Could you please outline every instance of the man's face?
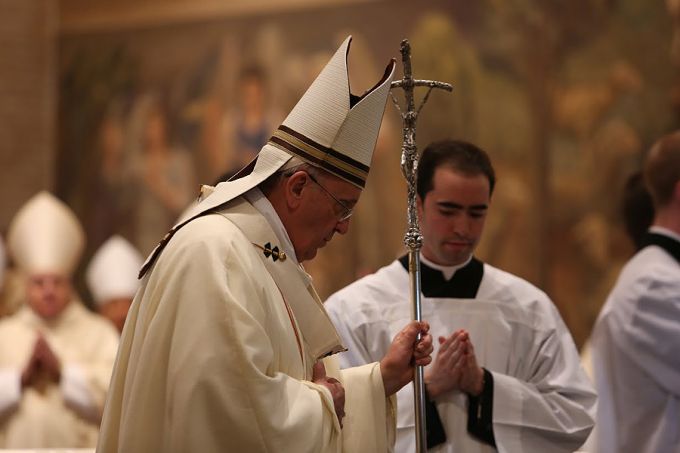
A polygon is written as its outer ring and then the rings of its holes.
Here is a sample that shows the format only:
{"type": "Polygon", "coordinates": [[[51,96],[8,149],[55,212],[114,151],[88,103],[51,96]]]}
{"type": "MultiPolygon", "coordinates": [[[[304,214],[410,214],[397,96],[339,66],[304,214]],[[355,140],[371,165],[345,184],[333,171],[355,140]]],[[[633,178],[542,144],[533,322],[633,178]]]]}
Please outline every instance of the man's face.
{"type": "Polygon", "coordinates": [[[314,177],[319,182],[317,183],[308,177],[303,192],[303,197],[300,212],[296,217],[298,228],[290,229],[289,234],[294,246],[299,262],[307,261],[315,257],[319,248],[324,247],[332,238],[335,233],[344,234],[348,231],[350,219],[340,220],[346,210],[333,197],[352,209],[360,197],[361,190],[353,185],[339,178],[322,171],[314,171],[314,177]]]}
{"type": "Polygon", "coordinates": [[[71,300],[71,286],[70,279],[65,276],[57,274],[33,274],[27,280],[27,300],[28,304],[37,315],[46,320],[52,320],[59,316],[71,300]]]}
{"type": "Polygon", "coordinates": [[[472,254],[482,235],[490,198],[489,182],[485,175],[468,176],[444,165],[435,170],[432,190],[427,193],[424,200],[418,199],[418,212],[423,238],[422,254],[430,261],[445,266],[452,266],[464,263],[472,254]]]}

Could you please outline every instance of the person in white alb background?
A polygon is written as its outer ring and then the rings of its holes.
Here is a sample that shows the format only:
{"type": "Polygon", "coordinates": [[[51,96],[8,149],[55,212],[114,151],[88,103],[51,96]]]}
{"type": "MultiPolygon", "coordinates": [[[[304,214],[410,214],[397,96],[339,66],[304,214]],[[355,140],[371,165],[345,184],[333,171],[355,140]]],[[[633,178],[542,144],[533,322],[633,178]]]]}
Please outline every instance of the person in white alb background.
{"type": "Polygon", "coordinates": [[[600,453],[680,453],[680,131],[663,137],[651,147],[643,167],[643,177],[654,204],[654,218],[651,226],[642,240],[641,248],[626,264],[600,313],[592,335],[592,352],[595,380],[600,399],[597,417],[597,448],[600,453]]]}

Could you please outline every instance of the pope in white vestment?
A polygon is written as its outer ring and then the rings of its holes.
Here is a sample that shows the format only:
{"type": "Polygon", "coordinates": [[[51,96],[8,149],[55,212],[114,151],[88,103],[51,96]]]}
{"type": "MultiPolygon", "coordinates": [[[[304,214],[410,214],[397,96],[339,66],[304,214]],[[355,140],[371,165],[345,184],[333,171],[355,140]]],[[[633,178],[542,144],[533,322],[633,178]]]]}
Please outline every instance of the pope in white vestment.
{"type": "MultiPolygon", "coordinates": [[[[348,442],[344,451],[386,451],[389,441],[387,427],[393,408],[385,398],[380,373],[375,363],[337,375],[347,390],[344,427],[341,431],[327,390],[311,382],[311,366],[318,357],[338,350],[340,342],[311,285],[309,277],[290,257],[283,262],[267,258],[254,244],[274,244],[286,251],[268,221],[249,201],[239,197],[216,214],[200,217],[178,231],[157,262],[153,273],[145,281],[130,311],[111,392],[117,400],[110,401],[100,451],[140,452],[145,451],[183,452],[260,451],[313,452],[340,451],[342,434],[348,442]],[[143,341],[130,334],[141,331],[143,341]]],[[[336,368],[327,358],[327,369],[336,368]]]]}
{"type": "Polygon", "coordinates": [[[87,310],[70,290],[64,292],[54,291],[66,297],[48,295],[44,301],[33,302],[31,285],[59,286],[65,288],[82,249],[83,237],[81,228],[72,212],[61,202],[45,191],[31,199],[18,213],[10,226],[8,246],[20,270],[27,274],[27,303],[15,314],[0,321],[0,428],[0,448],[74,448],[95,447],[97,439],[98,428],[118,344],[118,335],[108,322],[87,310]],[[59,362],[60,374],[56,379],[51,379],[48,371],[36,356],[37,349],[42,351],[38,356],[46,351],[59,362]]]}
{"type": "MultiPolygon", "coordinates": [[[[297,255],[299,243],[320,233],[310,226],[321,219],[283,209],[287,225],[269,197],[284,197],[281,184],[268,193],[260,184],[272,176],[303,190],[284,192],[292,204],[305,199],[309,190],[327,206],[344,205],[310,173],[327,171],[323,184],[333,183],[347,192],[360,193],[369,165],[394,69],[393,61],[378,84],[361,97],[350,97],[347,68],[348,38],[260,153],[246,175],[204,190],[201,201],[184,215],[142,267],[143,278],[124,329],[97,449],[99,453],[194,452],[310,452],[382,452],[390,450],[394,440],[394,400],[387,397],[382,364],[374,363],[341,372],[332,354],[345,350],[300,262],[310,257],[297,255]],[[328,387],[318,383],[315,363],[322,358],[328,375],[339,379],[345,391],[344,420],[328,387]],[[295,160],[313,168],[292,166],[292,177],[281,173],[295,160]]],[[[345,232],[349,215],[346,210],[331,220],[332,231],[320,239],[327,242],[335,231],[345,232]]],[[[305,212],[324,212],[317,206],[304,204],[305,212]]],[[[413,348],[415,332],[408,348],[413,348]]]]}

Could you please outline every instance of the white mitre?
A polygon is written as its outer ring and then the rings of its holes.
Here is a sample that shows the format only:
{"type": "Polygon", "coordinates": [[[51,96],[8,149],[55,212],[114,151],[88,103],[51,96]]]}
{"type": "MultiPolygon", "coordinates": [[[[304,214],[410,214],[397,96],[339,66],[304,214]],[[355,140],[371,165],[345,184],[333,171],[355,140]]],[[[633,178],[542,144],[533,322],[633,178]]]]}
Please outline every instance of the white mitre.
{"type": "Polygon", "coordinates": [[[120,298],[132,298],[138,289],[139,283],[137,275],[144,260],[139,251],[123,237],[117,235],[110,238],[100,247],[91,260],[86,272],[86,281],[97,305],[100,306],[113,299],[120,298]]]}
{"type": "Polygon", "coordinates": [[[351,35],[342,44],[293,109],[252,162],[228,181],[218,184],[214,189],[206,186],[201,201],[187,212],[152,252],[140,272],[140,278],[146,272],[175,232],[190,221],[227,203],[253,188],[284,167],[291,159],[296,158],[325,170],[362,189],[365,184],[395,70],[395,61],[391,60],[382,76],[375,85],[360,96],[351,93],[349,80],[348,59],[351,35]]]}
{"type": "Polygon", "coordinates": [[[64,203],[48,192],[43,191],[30,198],[17,213],[10,224],[7,240],[8,251],[19,269],[27,275],[45,273],[71,276],[77,265],[85,245],[85,235],[82,227],[73,211],[64,203]]]}

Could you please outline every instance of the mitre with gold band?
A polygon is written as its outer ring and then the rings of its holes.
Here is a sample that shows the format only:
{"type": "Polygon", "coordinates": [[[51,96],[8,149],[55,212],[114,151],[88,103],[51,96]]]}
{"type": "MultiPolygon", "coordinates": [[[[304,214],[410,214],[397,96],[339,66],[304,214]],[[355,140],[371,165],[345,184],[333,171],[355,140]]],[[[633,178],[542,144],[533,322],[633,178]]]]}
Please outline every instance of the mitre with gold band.
{"type": "Polygon", "coordinates": [[[7,241],[7,247],[18,268],[23,272],[30,275],[39,274],[57,274],[70,277],[77,266],[85,245],[85,235],[82,227],[76,216],[68,206],[48,192],[44,191],[35,195],[19,210],[10,224],[7,241]]]}
{"type": "Polygon", "coordinates": [[[145,274],[163,248],[178,229],[195,218],[217,209],[256,186],[281,169],[294,158],[325,170],[360,188],[364,188],[395,69],[394,59],[388,64],[383,76],[376,85],[360,96],[351,95],[347,62],[351,40],[351,36],[346,39],[254,160],[229,181],[218,184],[215,188],[206,187],[203,199],[185,214],[178,224],[173,227],[148,258],[140,272],[140,278],[145,274]]]}

